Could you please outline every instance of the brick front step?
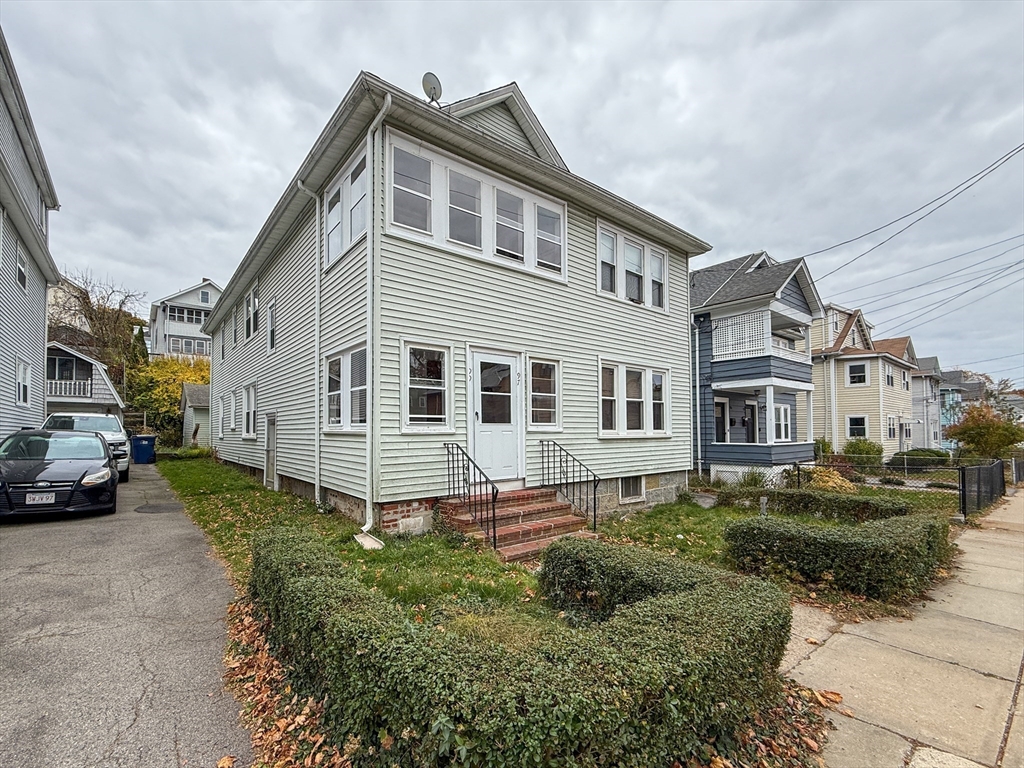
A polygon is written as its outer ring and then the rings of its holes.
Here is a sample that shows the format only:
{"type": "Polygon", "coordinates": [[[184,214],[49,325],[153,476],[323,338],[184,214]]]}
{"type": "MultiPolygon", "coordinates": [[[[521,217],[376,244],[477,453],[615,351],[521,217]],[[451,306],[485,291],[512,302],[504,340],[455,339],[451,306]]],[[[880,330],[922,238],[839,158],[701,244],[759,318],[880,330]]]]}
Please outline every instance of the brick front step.
{"type": "Polygon", "coordinates": [[[569,536],[576,538],[597,539],[597,534],[588,530],[580,530],[568,534],[548,537],[549,538],[536,539],[506,546],[499,547],[498,554],[503,562],[521,562],[535,560],[539,558],[541,552],[550,544],[559,539],[569,536]]]}
{"type": "MultiPolygon", "coordinates": [[[[587,523],[584,519],[570,514],[556,517],[501,526],[497,528],[496,535],[499,549],[505,546],[539,539],[543,539],[568,534],[585,528],[587,523]]],[[[488,531],[481,528],[473,531],[469,535],[473,538],[490,543],[491,539],[488,531]]]]}
{"type": "MultiPolygon", "coordinates": [[[[556,501],[557,494],[554,489],[540,488],[533,489],[521,489],[506,491],[499,491],[496,503],[496,509],[501,509],[538,503],[550,503],[556,501]]],[[[440,502],[446,513],[454,516],[469,511],[470,503],[451,498],[440,502]]],[[[481,505],[490,505],[490,495],[479,495],[470,498],[472,502],[481,505]]]]}
{"type": "MultiPolygon", "coordinates": [[[[555,517],[560,517],[571,514],[571,504],[555,501],[527,504],[496,509],[495,516],[498,526],[510,525],[555,517]]],[[[449,517],[450,524],[460,532],[467,533],[486,525],[486,517],[480,519],[480,523],[474,521],[471,514],[467,511],[449,517]]],[[[483,515],[489,515],[489,509],[484,508],[483,515]]]]}

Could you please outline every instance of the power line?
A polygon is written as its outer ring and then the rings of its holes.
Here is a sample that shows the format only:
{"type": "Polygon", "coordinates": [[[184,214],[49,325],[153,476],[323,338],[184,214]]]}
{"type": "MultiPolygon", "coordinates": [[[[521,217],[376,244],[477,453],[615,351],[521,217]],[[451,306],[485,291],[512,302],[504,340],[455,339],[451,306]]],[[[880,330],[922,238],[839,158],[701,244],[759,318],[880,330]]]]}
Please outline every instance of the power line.
{"type": "MultiPolygon", "coordinates": [[[[948,286],[941,288],[884,306],[873,309],[871,312],[879,313],[891,308],[904,305],[909,301],[916,301],[936,294],[955,289],[963,285],[962,281],[960,284],[948,286]]],[[[996,274],[1002,271],[1011,271],[1014,267],[1024,264],[1024,259],[1008,265],[1002,265],[979,272],[975,277],[981,278],[996,274]]],[[[868,304],[875,303],[885,299],[878,299],[874,302],[868,302],[868,304]]],[[[890,298],[893,294],[888,294],[885,298],[890,298]]]]}
{"type": "MultiPolygon", "coordinates": [[[[1007,288],[1015,286],[1019,283],[1024,282],[1024,277],[1022,277],[995,290],[990,293],[989,296],[990,297],[1006,289],[1007,288]]],[[[929,322],[932,322],[932,320],[925,320],[902,330],[903,333],[906,333],[929,322]]],[[[948,309],[946,306],[938,308],[943,309],[948,313],[961,309],[969,305],[971,302],[967,304],[962,305],[954,309],[948,309]]],[[[985,282],[987,283],[995,279],[1000,276],[996,276],[985,282]]],[[[983,286],[980,285],[968,290],[973,290],[976,288],[983,286]]],[[[907,322],[912,322],[913,318],[912,320],[907,321],[901,325],[906,325],[907,322]]],[[[933,309],[928,311],[935,311],[933,309]]],[[[963,292],[967,293],[968,291],[963,292]]],[[[985,283],[981,284],[984,285],[985,283]]]]}
{"type": "Polygon", "coordinates": [[[962,186],[1002,161],[1006,160],[1014,153],[1024,148],[1024,143],[1002,156],[996,161],[946,192],[905,215],[893,220],[886,224],[858,236],[817,251],[806,254],[803,258],[807,258],[811,256],[820,254],[851,243],[878,232],[915,214],[944,198],[962,186]]]}
{"type": "Polygon", "coordinates": [[[943,263],[965,256],[1024,237],[1024,233],[999,241],[934,262],[930,262],[920,267],[918,267],[864,284],[860,286],[843,291],[835,295],[842,296],[855,291],[890,280],[897,277],[901,277],[924,269],[928,269],[943,263]]]}
{"type": "Polygon", "coordinates": [[[985,359],[983,360],[973,361],[966,363],[958,364],[954,367],[962,367],[967,365],[971,365],[1001,360],[1024,355],[1024,351],[1012,354],[994,358],[985,359]]]}
{"type": "Polygon", "coordinates": [[[827,273],[818,279],[822,280],[841,270],[885,244],[904,232],[917,223],[936,212],[978,183],[1008,161],[1014,156],[1024,150],[1024,144],[1017,147],[994,164],[978,174],[976,179],[941,203],[879,243],[827,273]]]}

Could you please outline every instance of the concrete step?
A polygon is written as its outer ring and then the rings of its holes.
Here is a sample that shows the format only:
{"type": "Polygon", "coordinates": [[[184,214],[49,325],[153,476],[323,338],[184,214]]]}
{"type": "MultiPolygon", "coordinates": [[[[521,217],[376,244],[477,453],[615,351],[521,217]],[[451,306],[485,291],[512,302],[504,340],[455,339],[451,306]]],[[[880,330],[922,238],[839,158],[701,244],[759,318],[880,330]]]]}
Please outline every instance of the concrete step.
{"type": "Polygon", "coordinates": [[[597,534],[589,530],[579,530],[567,534],[557,535],[544,538],[531,540],[499,547],[498,552],[499,556],[503,562],[521,562],[539,559],[541,552],[550,544],[560,539],[568,536],[587,539],[597,539],[597,534]]]}
{"type": "MultiPolygon", "coordinates": [[[[585,528],[587,523],[583,518],[569,514],[564,516],[504,525],[497,528],[496,532],[498,548],[513,544],[567,534],[585,528]]],[[[491,539],[488,531],[480,528],[469,533],[470,537],[489,543],[491,539]]]]}
{"type": "MultiPolygon", "coordinates": [[[[561,517],[571,513],[571,504],[551,500],[532,504],[526,504],[495,509],[495,517],[498,525],[502,526],[555,517],[561,517]]],[[[486,518],[481,518],[480,522],[475,521],[470,513],[466,511],[450,516],[449,521],[456,530],[466,533],[486,525],[486,518]]],[[[484,514],[490,514],[485,509],[484,514]]]]}

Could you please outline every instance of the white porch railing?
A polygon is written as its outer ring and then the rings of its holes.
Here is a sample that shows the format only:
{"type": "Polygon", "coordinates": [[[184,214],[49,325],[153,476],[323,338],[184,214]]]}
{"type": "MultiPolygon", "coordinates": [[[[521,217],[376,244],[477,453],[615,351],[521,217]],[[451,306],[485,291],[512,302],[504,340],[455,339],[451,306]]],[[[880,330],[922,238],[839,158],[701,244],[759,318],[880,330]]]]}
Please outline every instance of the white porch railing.
{"type": "Polygon", "coordinates": [[[47,396],[64,397],[91,398],[92,380],[89,378],[84,380],[47,380],[47,396]]]}
{"type": "Polygon", "coordinates": [[[786,340],[780,339],[776,337],[772,337],[772,343],[771,354],[799,362],[810,362],[807,352],[802,350],[791,348],[786,344],[786,340]]]}
{"type": "Polygon", "coordinates": [[[739,359],[772,355],[803,363],[811,363],[808,351],[790,348],[788,340],[772,336],[766,322],[766,312],[754,312],[715,320],[712,335],[712,360],[717,361],[739,359]]]}

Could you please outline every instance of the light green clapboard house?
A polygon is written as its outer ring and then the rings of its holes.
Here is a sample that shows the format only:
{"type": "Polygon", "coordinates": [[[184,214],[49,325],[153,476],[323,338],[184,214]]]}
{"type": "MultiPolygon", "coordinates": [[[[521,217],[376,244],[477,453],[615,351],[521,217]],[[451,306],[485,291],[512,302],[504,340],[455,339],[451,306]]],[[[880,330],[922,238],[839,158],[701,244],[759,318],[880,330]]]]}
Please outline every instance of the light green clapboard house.
{"type": "MultiPolygon", "coordinates": [[[[687,232],[571,173],[515,83],[441,108],[364,72],[356,80],[296,173],[242,260],[203,329],[213,337],[211,399],[212,441],[222,459],[249,467],[270,485],[317,497],[387,530],[420,530],[429,525],[433,503],[453,495],[480,495],[485,478],[522,505],[537,507],[528,490],[558,484],[563,503],[578,484],[599,477],[598,505],[604,510],[674,499],[691,465],[689,259],[711,247],[687,232]]],[[[594,511],[578,502],[575,515],[594,511]]]]}

